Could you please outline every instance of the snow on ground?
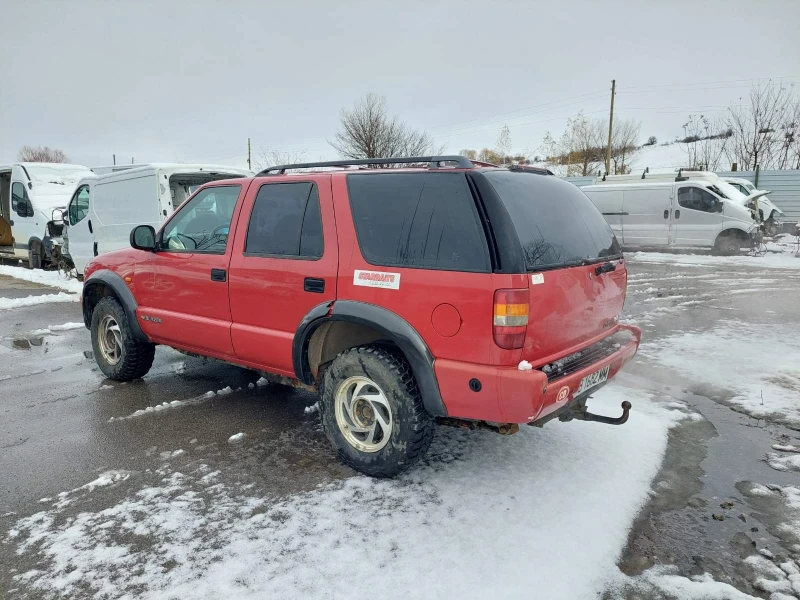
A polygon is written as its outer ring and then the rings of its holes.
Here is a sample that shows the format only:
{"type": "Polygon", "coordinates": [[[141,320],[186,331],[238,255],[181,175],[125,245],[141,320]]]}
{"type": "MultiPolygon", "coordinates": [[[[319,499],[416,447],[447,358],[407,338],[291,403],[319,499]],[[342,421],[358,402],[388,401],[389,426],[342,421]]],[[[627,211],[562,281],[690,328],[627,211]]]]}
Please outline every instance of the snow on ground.
{"type": "Polygon", "coordinates": [[[625,253],[626,259],[631,262],[652,263],[662,263],[685,267],[711,268],[728,267],[751,267],[765,269],[800,269],[800,257],[796,257],[792,254],[787,252],[779,253],[769,253],[761,257],[753,256],[722,256],[687,254],[679,254],[652,252],[625,253]]]}
{"type": "MultiPolygon", "coordinates": [[[[593,599],[618,577],[617,561],[634,518],[647,499],[666,446],[668,429],[686,413],[662,407],[646,394],[611,383],[589,403],[596,412],[618,415],[620,403],[628,398],[635,406],[625,427],[580,422],[548,424],[543,430],[526,427],[514,437],[440,427],[430,452],[419,467],[392,481],[357,476],[283,499],[248,497],[243,485],[230,486],[210,474],[211,467],[191,462],[180,472],[165,464],[155,485],[130,490],[121,501],[103,501],[105,490],[73,492],[91,511],[69,513],[56,506],[19,520],[7,539],[27,561],[38,562],[38,568],[15,576],[20,586],[62,596],[95,592],[104,597],[134,596],[142,599],[193,598],[351,598],[355,588],[377,585],[383,598],[531,598],[531,593],[548,598],[593,599]]],[[[237,451],[247,451],[247,439],[237,451]]]]}
{"type": "Polygon", "coordinates": [[[796,427],[800,426],[800,338],[788,330],[781,336],[771,329],[734,320],[721,320],[715,327],[698,331],[686,331],[650,342],[644,340],[639,351],[639,357],[649,359],[655,366],[671,368],[691,379],[706,382],[720,389],[729,390],[732,395],[728,402],[743,412],[757,418],[771,417],[796,427]]]}
{"type": "Polygon", "coordinates": [[[704,574],[690,579],[676,574],[677,569],[669,566],[656,566],[635,577],[625,577],[621,573],[618,582],[611,588],[617,595],[611,597],[623,597],[623,590],[639,592],[635,598],[673,598],[683,600],[756,600],[754,596],[741,592],[726,583],[714,581],[710,575],[704,574]]]}
{"type": "Polygon", "coordinates": [[[65,331],[83,328],[85,327],[85,324],[81,322],[69,322],[59,325],[49,325],[48,328],[49,331],[65,331]]]}
{"type": "Polygon", "coordinates": [[[76,279],[69,279],[57,271],[46,271],[38,269],[32,270],[20,267],[4,265],[0,265],[0,275],[3,275],[30,282],[58,288],[68,292],[79,294],[82,292],[83,284],[76,279]]]}
{"type": "Polygon", "coordinates": [[[7,310],[41,304],[67,302],[78,302],[79,296],[62,292],[55,294],[47,294],[35,296],[29,296],[21,298],[4,298],[0,297],[0,310],[7,310]]]}

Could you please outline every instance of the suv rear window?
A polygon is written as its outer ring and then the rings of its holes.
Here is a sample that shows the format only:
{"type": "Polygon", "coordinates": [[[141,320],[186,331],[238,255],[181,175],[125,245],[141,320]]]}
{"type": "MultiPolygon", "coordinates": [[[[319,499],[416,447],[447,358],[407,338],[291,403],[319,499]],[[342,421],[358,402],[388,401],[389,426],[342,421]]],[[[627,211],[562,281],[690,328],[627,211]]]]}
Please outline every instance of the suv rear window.
{"type": "Polygon", "coordinates": [[[489,272],[490,266],[487,246],[472,195],[463,173],[383,173],[379,174],[354,174],[347,177],[349,197],[357,236],[362,255],[371,265],[422,268],[471,272],[489,272]]]}
{"type": "Polygon", "coordinates": [[[482,172],[501,198],[512,220],[523,248],[527,271],[533,271],[573,266],[622,256],[621,249],[609,225],[588,197],[576,187],[555,177],[522,172],[495,170],[482,172]]]}

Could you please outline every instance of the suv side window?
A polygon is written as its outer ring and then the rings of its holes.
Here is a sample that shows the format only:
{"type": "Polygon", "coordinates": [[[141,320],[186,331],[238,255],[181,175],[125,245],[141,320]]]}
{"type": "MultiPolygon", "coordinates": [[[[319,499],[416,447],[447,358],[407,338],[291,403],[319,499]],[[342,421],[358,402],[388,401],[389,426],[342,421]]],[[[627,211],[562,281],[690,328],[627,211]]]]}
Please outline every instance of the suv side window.
{"type": "Polygon", "coordinates": [[[24,185],[20,182],[14,182],[12,186],[12,209],[19,217],[33,217],[34,215],[33,209],[24,185]]]}
{"type": "Polygon", "coordinates": [[[718,200],[710,193],[702,189],[695,187],[684,187],[679,189],[678,196],[678,201],[680,206],[688,209],[711,213],[717,212],[718,200]]]}
{"type": "Polygon", "coordinates": [[[210,187],[200,191],[185,203],[164,229],[161,238],[161,249],[172,251],[197,252],[223,254],[225,253],[232,215],[241,189],[240,185],[210,187]]]}
{"type": "Polygon", "coordinates": [[[420,268],[474,272],[490,272],[490,264],[486,242],[473,197],[463,173],[392,173],[386,174],[355,174],[347,176],[348,193],[360,250],[365,260],[371,265],[420,268]]]}
{"type": "Polygon", "coordinates": [[[319,196],[316,184],[308,182],[262,184],[256,197],[248,227],[244,254],[251,256],[275,256],[289,258],[306,258],[317,259],[323,255],[323,238],[319,196]]]}
{"type": "Polygon", "coordinates": [[[81,186],[73,197],[69,205],[68,212],[70,225],[75,225],[85,218],[89,210],[89,190],[88,186],[81,186]]]}

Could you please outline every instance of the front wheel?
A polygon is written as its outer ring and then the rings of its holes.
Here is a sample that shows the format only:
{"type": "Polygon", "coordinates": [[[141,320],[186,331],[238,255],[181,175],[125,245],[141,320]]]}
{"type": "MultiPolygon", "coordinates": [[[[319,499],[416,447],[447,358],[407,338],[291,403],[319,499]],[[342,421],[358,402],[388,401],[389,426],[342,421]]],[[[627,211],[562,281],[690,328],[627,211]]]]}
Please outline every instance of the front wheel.
{"type": "Polygon", "coordinates": [[[743,241],[737,235],[720,235],[717,240],[715,245],[715,249],[717,253],[724,256],[728,256],[740,254],[743,241]]]}
{"type": "Polygon", "coordinates": [[[41,269],[43,266],[43,247],[37,240],[30,243],[28,250],[28,269],[41,269]]]}
{"type": "Polygon", "coordinates": [[[110,379],[118,381],[130,381],[143,377],[150,369],[154,359],[155,345],[135,339],[130,329],[124,309],[116,299],[111,297],[103,297],[94,308],[91,324],[91,337],[95,359],[101,371],[110,379]]]}
{"type": "Polygon", "coordinates": [[[395,349],[377,345],[367,345],[343,351],[333,362],[325,374],[321,390],[323,427],[328,438],[343,461],[356,470],[373,477],[393,477],[413,466],[427,451],[433,438],[434,422],[423,406],[421,397],[411,369],[404,357],[395,349]]]}
{"type": "Polygon", "coordinates": [[[764,224],[765,228],[765,232],[767,236],[773,237],[779,233],[779,227],[774,218],[770,217],[764,224]]]}

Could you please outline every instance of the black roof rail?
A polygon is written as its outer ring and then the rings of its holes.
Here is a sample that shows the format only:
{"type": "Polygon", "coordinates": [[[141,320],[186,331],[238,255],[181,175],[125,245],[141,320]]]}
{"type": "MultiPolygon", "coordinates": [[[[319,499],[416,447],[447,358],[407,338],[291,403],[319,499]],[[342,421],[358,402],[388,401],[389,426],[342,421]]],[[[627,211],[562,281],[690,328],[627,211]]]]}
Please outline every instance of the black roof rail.
{"type": "Polygon", "coordinates": [[[340,167],[370,165],[428,163],[428,169],[438,169],[442,163],[455,163],[458,168],[474,168],[473,164],[467,157],[456,155],[447,155],[445,156],[403,157],[359,159],[343,159],[335,161],[281,165],[270,167],[259,172],[257,176],[280,175],[284,174],[287,170],[323,167],[340,167]]]}

